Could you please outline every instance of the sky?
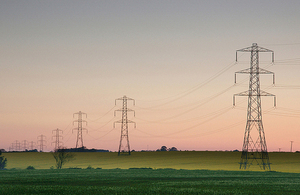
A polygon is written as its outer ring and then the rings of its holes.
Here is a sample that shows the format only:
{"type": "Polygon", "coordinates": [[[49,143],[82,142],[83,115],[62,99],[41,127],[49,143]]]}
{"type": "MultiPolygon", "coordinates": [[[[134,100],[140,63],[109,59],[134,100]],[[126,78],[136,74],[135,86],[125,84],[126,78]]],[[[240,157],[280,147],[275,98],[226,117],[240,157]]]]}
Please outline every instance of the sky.
{"type": "Polygon", "coordinates": [[[299,75],[300,69],[300,1],[294,0],[281,1],[275,0],[238,1],[238,0],[191,1],[168,0],[162,1],[126,0],[99,1],[55,0],[47,1],[29,0],[0,0],[0,99],[2,103],[0,107],[0,147],[9,150],[13,143],[27,141],[39,145],[38,136],[45,135],[45,151],[53,151],[55,138],[53,129],[62,129],[62,140],[64,147],[75,147],[77,135],[77,118],[73,114],[81,111],[87,114],[83,142],[86,147],[118,151],[121,132],[121,125],[113,123],[121,119],[121,112],[114,112],[122,107],[122,102],[114,100],[125,96],[135,99],[135,106],[132,101],[128,101],[128,107],[136,112],[128,112],[128,119],[136,123],[136,128],[130,123],[128,135],[131,149],[138,150],[156,150],[162,146],[175,147],[180,150],[242,150],[247,114],[247,97],[237,97],[233,108],[233,95],[248,90],[248,75],[241,74],[237,75],[237,83],[233,84],[235,72],[248,68],[250,57],[249,53],[238,52],[238,61],[235,63],[236,51],[256,43],[260,46],[274,51],[276,60],[272,63],[270,53],[260,53],[260,67],[275,73],[276,84],[272,86],[272,75],[261,75],[261,89],[276,95],[276,108],[273,108],[273,97],[262,97],[263,122],[268,151],[290,151],[293,140],[292,151],[300,150],[300,79],[299,75]]]}

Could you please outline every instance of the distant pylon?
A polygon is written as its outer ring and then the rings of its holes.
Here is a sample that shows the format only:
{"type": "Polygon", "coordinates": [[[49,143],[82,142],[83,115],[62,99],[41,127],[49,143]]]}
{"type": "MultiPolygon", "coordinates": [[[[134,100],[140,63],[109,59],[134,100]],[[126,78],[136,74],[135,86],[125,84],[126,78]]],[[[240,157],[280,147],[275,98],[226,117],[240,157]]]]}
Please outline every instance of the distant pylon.
{"type": "Polygon", "coordinates": [[[12,143],[11,145],[13,146],[9,147],[9,151],[12,152],[10,151],[14,151],[14,147],[12,143]]]}
{"type": "Polygon", "coordinates": [[[292,146],[294,141],[289,141],[291,142],[291,146],[290,151],[291,153],[293,151],[292,146]]]}
{"type": "MultiPolygon", "coordinates": [[[[269,155],[268,157],[267,147],[263,125],[262,120],[261,100],[261,96],[274,96],[274,106],[276,106],[275,96],[274,95],[261,90],[260,89],[260,85],[259,74],[273,74],[273,85],[274,83],[274,73],[263,69],[259,68],[259,52],[272,52],[272,62],[274,62],[274,51],[260,47],[255,43],[253,43],[252,46],[242,49],[236,51],[236,62],[237,60],[237,52],[250,52],[251,54],[250,68],[237,72],[236,73],[250,74],[249,86],[249,90],[238,94],[235,94],[233,103],[235,106],[235,96],[248,96],[247,122],[244,137],[241,159],[240,164],[240,169],[245,169],[249,168],[255,160],[262,170],[270,170],[269,155]],[[255,129],[258,131],[251,131],[255,129]]],[[[236,74],[235,75],[235,83],[236,81],[236,74]]]]}
{"type": "Polygon", "coordinates": [[[22,143],[23,152],[24,150],[25,152],[28,148],[28,144],[27,140],[23,140],[22,143]]]}
{"type": "Polygon", "coordinates": [[[73,117],[77,114],[78,116],[78,120],[73,121],[73,126],[76,121],[78,123],[78,127],[73,129],[73,130],[77,130],[78,131],[77,134],[76,148],[82,148],[83,146],[83,140],[82,131],[85,130],[87,131],[87,129],[82,127],[82,123],[86,123],[87,125],[87,121],[83,120],[82,119],[82,115],[86,115],[87,118],[87,114],[80,111],[77,113],[75,113],[74,112],[73,117]]]}
{"type": "Polygon", "coordinates": [[[17,139],[13,144],[12,142],[12,147],[13,151],[20,151],[21,149],[21,144],[17,139]]]}
{"type": "Polygon", "coordinates": [[[63,138],[60,134],[60,132],[63,133],[63,131],[57,128],[58,129],[53,130],[52,133],[52,135],[54,131],[55,133],[55,135],[51,137],[53,138],[51,139],[55,138],[55,141],[51,143],[55,143],[55,147],[54,150],[56,150],[62,147],[63,143],[59,140],[63,138]]]}
{"type": "Polygon", "coordinates": [[[33,150],[35,147],[35,142],[31,141],[30,143],[29,141],[29,150],[33,150]]]}
{"type": "Polygon", "coordinates": [[[132,100],[133,101],[133,105],[135,105],[135,101],[134,99],[124,96],[115,100],[115,106],[117,100],[122,100],[123,104],[122,108],[117,110],[115,110],[114,115],[116,115],[116,111],[121,111],[122,113],[122,119],[113,123],[115,128],[115,123],[121,123],[121,133],[120,142],[119,146],[118,155],[122,154],[126,154],[130,155],[130,149],[128,133],[128,123],[134,123],[135,125],[135,122],[128,120],[127,113],[129,111],[133,111],[135,115],[135,113],[134,110],[130,109],[127,108],[127,102],[128,100],[132,100]]]}
{"type": "Polygon", "coordinates": [[[38,137],[38,141],[37,142],[39,146],[40,151],[41,153],[44,149],[45,146],[46,148],[45,142],[46,144],[46,139],[45,141],[46,137],[47,136],[41,135],[39,136],[38,137]]]}

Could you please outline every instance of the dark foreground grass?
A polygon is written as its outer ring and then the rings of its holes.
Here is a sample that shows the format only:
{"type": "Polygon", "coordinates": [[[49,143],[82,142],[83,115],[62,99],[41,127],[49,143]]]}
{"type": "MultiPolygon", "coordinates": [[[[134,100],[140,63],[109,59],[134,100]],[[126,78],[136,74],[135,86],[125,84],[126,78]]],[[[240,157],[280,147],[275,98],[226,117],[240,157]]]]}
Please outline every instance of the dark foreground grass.
{"type": "Polygon", "coordinates": [[[64,169],[60,170],[4,170],[0,171],[0,195],[25,194],[125,194],[205,194],[292,194],[300,194],[300,174],[296,173],[264,172],[225,171],[191,170],[157,169],[155,170],[149,169],[64,169]]]}

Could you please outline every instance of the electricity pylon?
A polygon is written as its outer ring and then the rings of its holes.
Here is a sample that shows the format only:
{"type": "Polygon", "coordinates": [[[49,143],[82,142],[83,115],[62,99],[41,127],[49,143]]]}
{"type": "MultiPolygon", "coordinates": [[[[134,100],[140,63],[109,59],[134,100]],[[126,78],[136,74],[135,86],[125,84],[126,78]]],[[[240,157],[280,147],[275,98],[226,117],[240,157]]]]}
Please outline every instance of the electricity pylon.
{"type": "Polygon", "coordinates": [[[82,148],[83,146],[83,140],[82,131],[85,130],[87,131],[87,129],[82,127],[82,123],[86,123],[87,125],[87,121],[83,120],[82,119],[82,115],[86,115],[86,119],[87,118],[87,114],[80,111],[78,113],[74,113],[73,115],[73,119],[76,114],[78,115],[78,120],[73,121],[73,126],[76,121],[78,123],[78,127],[73,129],[73,130],[77,130],[78,131],[77,134],[76,148],[82,148]]]}
{"type": "MultiPolygon", "coordinates": [[[[249,168],[255,160],[262,170],[270,170],[269,155],[268,157],[267,147],[263,125],[262,120],[261,100],[261,96],[274,96],[274,106],[276,106],[276,100],[274,95],[261,90],[260,89],[260,85],[259,74],[273,74],[273,85],[274,83],[274,73],[263,69],[259,68],[259,52],[272,52],[272,62],[274,62],[274,51],[260,47],[255,43],[253,43],[252,46],[242,49],[236,51],[236,62],[237,60],[237,52],[250,52],[251,54],[250,68],[240,71],[235,73],[249,74],[250,74],[249,86],[249,90],[244,92],[239,93],[234,95],[234,100],[233,104],[235,105],[235,96],[248,96],[247,122],[246,125],[243,144],[241,159],[240,164],[240,169],[245,169],[249,168]],[[253,132],[254,129],[258,131],[253,132]]],[[[236,81],[236,74],[235,75],[235,83],[236,81]]]]}
{"type": "Polygon", "coordinates": [[[63,131],[57,128],[58,129],[53,130],[52,133],[55,132],[55,134],[56,135],[52,136],[52,140],[55,136],[55,141],[51,143],[55,143],[55,149],[54,147],[55,152],[56,150],[61,148],[63,144],[63,143],[59,140],[63,138],[60,134],[60,132],[63,133],[63,131]]]}
{"type": "Polygon", "coordinates": [[[47,136],[41,135],[39,137],[38,135],[38,139],[37,143],[39,144],[40,152],[42,152],[44,148],[45,147],[47,146],[43,144],[46,143],[46,139],[45,141],[46,137],[47,136]]]}
{"type": "Polygon", "coordinates": [[[20,151],[21,149],[21,143],[17,140],[13,143],[12,144],[12,149],[15,151],[20,151]]]}
{"type": "Polygon", "coordinates": [[[24,150],[25,152],[28,148],[28,144],[27,140],[23,140],[22,143],[23,152],[24,150]]]}
{"type": "Polygon", "coordinates": [[[33,150],[35,146],[35,142],[31,141],[30,143],[29,141],[29,150],[33,150]]]}
{"type": "Polygon", "coordinates": [[[127,108],[127,102],[128,100],[132,100],[133,101],[133,105],[135,105],[135,100],[131,98],[129,98],[124,95],[124,96],[115,100],[115,106],[117,100],[121,100],[123,103],[123,105],[121,109],[115,110],[114,114],[116,117],[116,111],[121,111],[122,113],[122,119],[118,121],[114,122],[114,129],[115,127],[115,123],[121,123],[121,133],[120,142],[119,146],[118,155],[122,154],[126,154],[130,155],[130,149],[128,133],[128,123],[134,123],[136,128],[136,123],[130,120],[128,120],[127,112],[129,111],[133,111],[135,116],[135,111],[131,109],[127,108]]]}

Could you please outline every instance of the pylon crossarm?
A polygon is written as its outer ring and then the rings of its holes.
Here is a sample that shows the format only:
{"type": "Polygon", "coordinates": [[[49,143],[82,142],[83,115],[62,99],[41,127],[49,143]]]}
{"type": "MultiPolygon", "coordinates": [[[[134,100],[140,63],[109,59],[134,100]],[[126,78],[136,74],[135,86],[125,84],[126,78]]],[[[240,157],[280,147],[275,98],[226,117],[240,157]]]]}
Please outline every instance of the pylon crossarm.
{"type": "Polygon", "coordinates": [[[116,112],[119,111],[124,111],[121,109],[116,110],[114,112],[114,116],[116,116],[116,112]]]}
{"type": "MultiPolygon", "coordinates": [[[[275,73],[270,71],[260,68],[259,67],[257,73],[262,74],[273,74],[275,73]]],[[[243,70],[235,72],[235,74],[239,73],[244,74],[249,74],[253,72],[252,70],[251,72],[251,68],[248,68],[243,70]]]]}
{"type": "Polygon", "coordinates": [[[261,52],[270,52],[274,53],[274,51],[269,49],[267,49],[256,45],[258,44],[254,43],[252,46],[237,50],[235,51],[238,52],[254,52],[252,51],[261,52]]]}
{"type": "Polygon", "coordinates": [[[273,94],[269,93],[262,90],[260,92],[260,96],[276,96],[273,94]]]}
{"type": "Polygon", "coordinates": [[[272,63],[274,63],[274,51],[258,46],[257,47],[257,43],[253,43],[252,46],[237,50],[236,51],[236,63],[237,61],[237,52],[271,52],[272,54],[272,63]]]}
{"type": "Polygon", "coordinates": [[[133,112],[134,114],[134,118],[135,116],[135,110],[129,109],[127,107],[127,111],[133,112]]]}
{"type": "Polygon", "coordinates": [[[136,128],[136,122],[129,120],[128,119],[128,123],[134,123],[134,127],[136,128]]]}
{"type": "Polygon", "coordinates": [[[81,129],[84,130],[88,133],[88,129],[84,128],[81,129]]]}
{"type": "Polygon", "coordinates": [[[249,91],[244,91],[246,92],[243,92],[236,94],[233,95],[233,106],[235,106],[235,96],[249,96],[249,91]]]}
{"type": "Polygon", "coordinates": [[[273,74],[275,73],[261,68],[259,68],[259,74],[273,74]]]}
{"type": "Polygon", "coordinates": [[[115,124],[118,123],[122,123],[124,121],[120,120],[119,121],[115,121],[113,124],[113,128],[115,128],[115,124]]]}
{"type": "Polygon", "coordinates": [[[237,105],[236,104],[235,100],[235,96],[248,96],[249,92],[247,91],[237,94],[234,94],[233,97],[233,106],[237,105]]]}
{"type": "MultiPolygon", "coordinates": [[[[275,83],[275,76],[274,72],[269,71],[261,68],[259,68],[257,72],[259,74],[272,74],[273,76],[273,86],[275,83]]],[[[235,75],[240,74],[250,74],[252,73],[250,68],[245,69],[240,71],[235,72],[234,84],[235,82],[236,84],[236,79],[237,81],[236,77],[238,77],[235,75]]]]}

